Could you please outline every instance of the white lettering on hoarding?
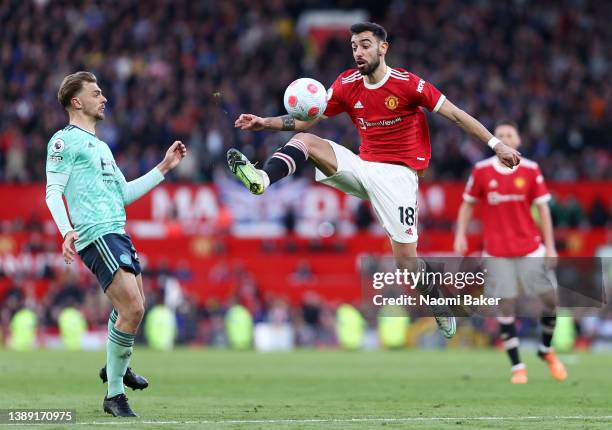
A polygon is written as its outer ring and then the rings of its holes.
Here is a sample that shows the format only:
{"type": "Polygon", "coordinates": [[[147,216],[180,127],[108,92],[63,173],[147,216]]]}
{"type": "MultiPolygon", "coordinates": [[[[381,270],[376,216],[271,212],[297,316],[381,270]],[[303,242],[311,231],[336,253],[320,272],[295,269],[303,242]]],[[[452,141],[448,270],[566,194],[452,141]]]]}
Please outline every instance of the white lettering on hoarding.
{"type": "Polygon", "coordinates": [[[218,216],[219,208],[217,198],[211,189],[206,187],[199,187],[195,188],[184,186],[186,187],[178,187],[172,196],[166,188],[158,188],[153,190],[151,198],[152,202],[152,213],[151,215],[153,220],[164,220],[172,217],[174,211],[176,211],[176,217],[180,220],[189,220],[214,219],[218,216]]]}

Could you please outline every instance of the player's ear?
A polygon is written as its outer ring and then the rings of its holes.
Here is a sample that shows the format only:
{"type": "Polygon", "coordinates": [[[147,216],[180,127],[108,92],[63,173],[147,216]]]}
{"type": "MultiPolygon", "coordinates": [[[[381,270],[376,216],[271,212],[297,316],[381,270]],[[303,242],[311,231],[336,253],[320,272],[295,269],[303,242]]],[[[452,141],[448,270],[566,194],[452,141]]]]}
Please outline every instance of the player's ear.
{"type": "Polygon", "coordinates": [[[387,52],[389,45],[389,43],[385,41],[383,42],[381,42],[379,46],[380,48],[380,53],[383,55],[385,55],[387,52]]]}
{"type": "Polygon", "coordinates": [[[73,97],[71,100],[71,107],[76,110],[78,110],[82,109],[82,104],[79,98],[77,97],[73,97]]]}

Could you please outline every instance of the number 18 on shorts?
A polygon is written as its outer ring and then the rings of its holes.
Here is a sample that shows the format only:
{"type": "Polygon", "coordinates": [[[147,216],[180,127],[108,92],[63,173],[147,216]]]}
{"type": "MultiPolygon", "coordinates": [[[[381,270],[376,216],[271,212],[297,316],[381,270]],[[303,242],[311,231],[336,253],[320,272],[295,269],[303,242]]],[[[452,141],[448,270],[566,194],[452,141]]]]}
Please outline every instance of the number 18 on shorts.
{"type": "Polygon", "coordinates": [[[416,206],[398,206],[399,214],[399,220],[402,225],[406,227],[405,233],[409,236],[416,236],[416,214],[417,215],[416,206]]]}

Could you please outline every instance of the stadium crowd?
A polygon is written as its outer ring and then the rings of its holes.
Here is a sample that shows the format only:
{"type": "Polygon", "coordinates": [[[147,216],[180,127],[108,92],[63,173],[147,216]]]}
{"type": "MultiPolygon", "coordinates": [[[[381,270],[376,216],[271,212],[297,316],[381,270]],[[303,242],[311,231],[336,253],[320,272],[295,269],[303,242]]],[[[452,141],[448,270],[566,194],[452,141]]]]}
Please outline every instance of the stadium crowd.
{"type": "MultiPolygon", "coordinates": [[[[388,28],[391,46],[388,64],[413,71],[437,85],[449,98],[491,127],[501,118],[517,119],[523,132],[523,154],[540,162],[545,176],[552,180],[611,179],[612,171],[607,141],[612,131],[612,89],[606,82],[611,68],[612,6],[608,1],[560,1],[467,2],[415,0],[409,4],[400,0],[336,2],[317,0],[200,2],[178,1],[88,1],[70,4],[45,0],[10,0],[0,3],[0,182],[44,181],[46,142],[55,130],[66,124],[66,117],[54,95],[63,76],[81,68],[95,72],[108,99],[106,120],[98,127],[99,136],[110,145],[127,178],[134,178],[156,165],[161,152],[174,138],[184,139],[192,154],[175,174],[176,180],[213,181],[216,169],[225,174],[225,150],[237,145],[244,153],[261,161],[288,136],[282,133],[247,133],[234,131],[233,121],[242,111],[272,116],[282,114],[282,95],[286,85],[298,76],[315,77],[328,86],[343,69],[353,67],[347,38],[330,39],[322,48],[296,33],[296,23],[304,9],[356,6],[370,9],[371,17],[388,28]]],[[[471,164],[489,154],[488,149],[468,139],[460,130],[432,117],[433,164],[427,176],[432,179],[463,179],[471,164]]],[[[318,133],[358,150],[358,140],[353,125],[346,119],[323,122],[318,133]]]]}
{"type": "MultiPolygon", "coordinates": [[[[300,304],[292,306],[283,295],[268,294],[260,290],[254,277],[244,270],[238,262],[228,275],[232,279],[229,296],[224,300],[212,297],[203,302],[183,291],[179,283],[190,274],[181,267],[171,267],[163,263],[146,268],[143,274],[145,291],[147,297],[145,319],[150,311],[159,305],[164,305],[176,321],[175,343],[179,345],[221,347],[228,347],[227,316],[233,305],[240,305],[251,315],[253,322],[288,326],[294,332],[296,346],[328,348],[339,346],[337,334],[338,310],[343,303],[324,299],[313,291],[306,291],[300,304]]],[[[0,346],[6,343],[11,332],[12,320],[20,310],[29,309],[36,315],[39,337],[57,333],[61,312],[68,308],[77,309],[83,316],[88,331],[106,331],[108,316],[111,310],[110,304],[89,272],[50,264],[39,267],[31,266],[11,276],[12,281],[0,301],[0,346]],[[49,288],[44,295],[37,294],[37,284],[42,280],[49,281],[49,288]]],[[[575,310],[576,348],[609,349],[612,345],[612,315],[610,306],[596,312],[575,310]]],[[[461,320],[461,329],[458,339],[450,345],[486,347],[498,345],[498,327],[495,318],[475,315],[461,320]]],[[[411,320],[405,345],[435,348],[443,347],[445,343],[438,333],[431,319],[415,314],[411,320]]],[[[384,310],[373,306],[365,300],[359,303],[352,303],[360,312],[366,327],[374,333],[379,323],[378,318],[384,310]]],[[[537,318],[523,314],[519,319],[519,335],[527,341],[538,338],[537,318]]],[[[292,276],[317,276],[305,269],[292,276]]],[[[520,306],[528,313],[533,303],[526,301],[520,306]]],[[[148,341],[142,329],[136,338],[140,342],[148,341]]],[[[6,273],[0,272],[0,281],[4,279],[6,273]]],[[[371,343],[365,342],[366,347],[376,347],[371,343]]]]}

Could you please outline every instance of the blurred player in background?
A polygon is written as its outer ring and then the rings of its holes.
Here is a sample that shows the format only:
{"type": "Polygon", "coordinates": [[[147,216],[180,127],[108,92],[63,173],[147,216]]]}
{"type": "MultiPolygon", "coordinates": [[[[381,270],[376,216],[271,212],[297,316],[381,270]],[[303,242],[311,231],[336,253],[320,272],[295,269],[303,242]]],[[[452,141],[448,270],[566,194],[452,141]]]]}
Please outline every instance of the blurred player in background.
{"type": "MultiPolygon", "coordinates": [[[[418,175],[427,168],[431,155],[429,133],[425,115],[421,108],[440,114],[453,122],[476,138],[492,147],[503,164],[511,167],[519,164],[519,153],[498,140],[478,121],[454,105],[430,83],[403,69],[389,67],[384,60],[389,47],[386,30],[376,23],[360,23],[351,26],[351,46],[356,67],[340,74],[328,91],[328,104],[323,118],[346,112],[358,130],[361,140],[359,156],[339,144],[308,133],[298,133],[273,155],[262,170],[256,169],[243,154],[232,148],[228,153],[228,160],[231,170],[252,193],[261,194],[271,184],[295,172],[296,168],[310,159],[315,164],[317,180],[363,199],[370,200],[377,216],[390,239],[397,268],[413,271],[425,271],[425,263],[417,258],[417,199],[418,175]]],[[[289,130],[304,131],[318,123],[321,118],[308,122],[297,120],[288,115],[270,118],[263,118],[250,114],[241,114],[234,125],[241,130],[289,130]]],[[[432,307],[433,314],[444,336],[450,339],[456,331],[456,321],[447,307],[432,307]]],[[[421,294],[438,297],[440,293],[433,285],[421,285],[417,287],[421,294]]]]}
{"type": "Polygon", "coordinates": [[[104,411],[115,416],[136,416],[130,407],[124,392],[124,383],[134,389],[145,389],[149,382],[129,369],[135,335],[144,313],[144,297],[140,264],[134,247],[124,228],[126,220],[125,206],[135,201],[163,181],[165,174],[175,167],[186,156],[186,148],[180,141],[174,142],[167,151],[162,162],[148,173],[128,183],[116,164],[112,153],[107,144],[96,137],[96,123],[104,118],[106,99],[98,85],[96,77],[90,72],[78,72],[65,77],[58,92],[58,100],[69,114],[69,124],[52,136],[48,143],[46,171],[47,177],[46,202],[64,239],[62,251],[66,263],[70,264],[78,253],[84,263],[95,275],[114,307],[109,319],[109,331],[107,345],[107,363],[100,373],[101,378],[108,381],[108,389],[103,404],[104,411]],[[65,196],[70,216],[69,220],[61,195],[65,196]]]}
{"type": "MultiPolygon", "coordinates": [[[[528,383],[527,371],[519,356],[519,344],[515,324],[515,301],[519,293],[519,284],[527,294],[540,296],[543,307],[541,320],[542,334],[537,355],[547,363],[553,377],[561,381],[566,379],[567,373],[563,364],[559,361],[551,347],[551,343],[556,323],[556,280],[552,269],[557,257],[555,246],[552,221],[548,203],[550,196],[537,163],[524,158],[518,167],[512,169],[501,164],[495,156],[476,164],[468,181],[459,211],[454,246],[455,252],[463,256],[467,251],[466,229],[473,212],[475,203],[480,199],[483,203],[484,247],[485,262],[488,274],[487,294],[500,299],[498,319],[505,348],[512,364],[511,383],[528,383]],[[541,234],[531,214],[531,204],[536,204],[541,222],[541,234]]],[[[505,121],[498,124],[494,135],[507,146],[516,149],[521,142],[517,125],[512,122],[505,121]]]]}

